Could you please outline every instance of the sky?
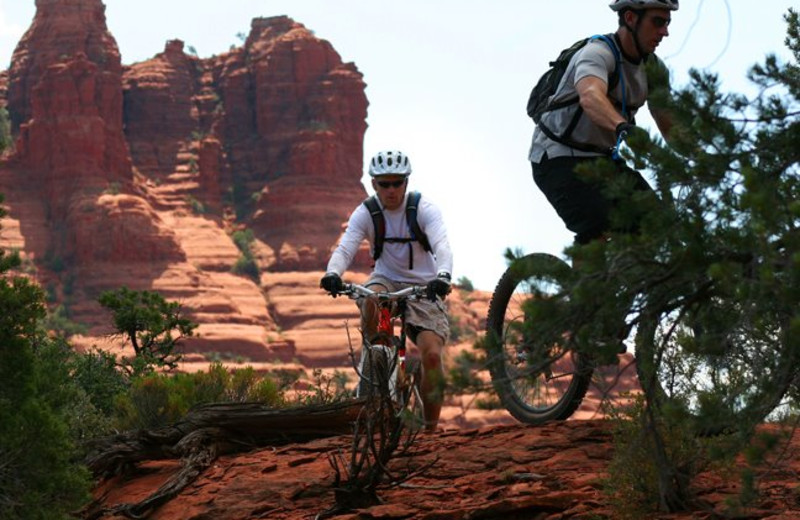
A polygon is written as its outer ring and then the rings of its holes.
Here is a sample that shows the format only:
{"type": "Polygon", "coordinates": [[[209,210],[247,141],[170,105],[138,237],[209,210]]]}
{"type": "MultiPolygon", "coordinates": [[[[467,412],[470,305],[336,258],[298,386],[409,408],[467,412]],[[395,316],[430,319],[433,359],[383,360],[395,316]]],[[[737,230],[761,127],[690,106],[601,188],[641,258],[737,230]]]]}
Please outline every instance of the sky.
{"type": "MultiPolygon", "coordinates": [[[[166,40],[181,39],[205,58],[242,44],[238,34],[249,33],[252,18],[286,14],[332,44],[346,62],[353,62],[364,76],[369,104],[364,147],[364,164],[380,149],[401,149],[409,156],[414,170],[409,184],[436,203],[443,212],[454,254],[454,280],[466,276],[476,288],[491,291],[506,267],[502,253],[508,248],[559,255],[573,238],[533,183],[527,154],[534,125],[524,110],[530,89],[559,51],[585,36],[616,31],[617,21],[606,0],[335,0],[105,0],[107,25],[117,42],[124,65],[146,60],[163,51],[166,40]]],[[[796,0],[683,0],[670,25],[670,35],[656,50],[671,70],[673,87],[685,86],[690,68],[709,70],[718,74],[725,91],[753,94],[745,72],[771,52],[786,60],[790,55],[784,44],[786,25],[782,17],[790,7],[800,8],[796,0]]],[[[0,0],[0,70],[8,67],[15,46],[35,15],[35,0],[0,0]]],[[[643,109],[637,123],[656,134],[655,126],[643,109]]]]}

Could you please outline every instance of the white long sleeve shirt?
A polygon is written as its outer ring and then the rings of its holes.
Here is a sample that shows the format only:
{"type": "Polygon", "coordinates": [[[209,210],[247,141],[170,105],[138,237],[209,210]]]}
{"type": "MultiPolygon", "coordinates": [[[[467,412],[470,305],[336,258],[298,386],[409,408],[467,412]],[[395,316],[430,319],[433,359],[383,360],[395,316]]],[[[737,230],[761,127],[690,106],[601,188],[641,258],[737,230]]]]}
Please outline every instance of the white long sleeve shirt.
{"type": "MultiPolygon", "coordinates": [[[[440,273],[452,274],[453,259],[443,218],[439,209],[423,195],[419,202],[417,220],[420,227],[427,236],[433,252],[426,252],[419,242],[399,243],[384,241],[382,252],[375,264],[373,275],[381,276],[393,281],[417,284],[423,284],[433,279],[440,273]],[[413,254],[413,269],[409,269],[409,254],[413,254]]],[[[345,231],[327,266],[327,272],[335,272],[341,276],[351,264],[360,245],[364,239],[368,240],[373,252],[375,241],[375,229],[369,212],[362,202],[351,214],[345,231]]],[[[381,203],[386,227],[386,238],[410,238],[410,233],[406,219],[405,208],[408,195],[407,192],[402,203],[396,210],[387,210],[381,203]]]]}

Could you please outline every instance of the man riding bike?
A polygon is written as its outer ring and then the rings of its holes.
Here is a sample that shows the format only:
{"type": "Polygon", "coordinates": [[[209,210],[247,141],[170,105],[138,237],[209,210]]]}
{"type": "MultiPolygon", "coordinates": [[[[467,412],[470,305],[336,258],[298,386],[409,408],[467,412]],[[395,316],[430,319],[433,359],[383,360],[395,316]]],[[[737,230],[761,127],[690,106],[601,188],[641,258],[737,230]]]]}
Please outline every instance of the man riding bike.
{"type": "MultiPolygon", "coordinates": [[[[443,398],[444,376],[442,365],[443,348],[449,335],[449,325],[442,300],[449,292],[452,269],[452,255],[443,219],[439,209],[425,197],[421,197],[416,204],[416,230],[411,229],[407,215],[407,202],[411,194],[407,192],[408,178],[412,171],[408,156],[399,151],[381,151],[371,159],[369,171],[376,196],[372,201],[374,212],[381,214],[382,225],[378,228],[368,207],[369,198],[351,213],[345,232],[330,259],[319,286],[335,296],[343,287],[341,276],[351,264],[363,239],[368,240],[373,251],[374,269],[366,285],[376,291],[395,291],[411,285],[427,285],[429,300],[409,301],[407,311],[407,335],[420,350],[423,368],[421,388],[426,430],[434,431],[438,422],[443,398]]],[[[374,300],[364,299],[359,303],[362,320],[361,326],[365,338],[373,338],[377,329],[377,309],[374,300]]]]}
{"type": "MultiPolygon", "coordinates": [[[[550,103],[563,107],[545,112],[534,132],[529,154],[535,182],[566,225],[575,235],[575,243],[585,244],[603,236],[611,228],[610,213],[626,196],[611,197],[604,191],[605,183],[600,180],[587,178],[576,171],[579,166],[609,157],[625,137],[636,129],[634,115],[646,103],[662,135],[668,137],[671,126],[670,118],[653,94],[660,91],[665,96],[669,91],[668,73],[664,64],[653,52],[668,32],[672,11],[678,10],[678,0],[613,0],[609,7],[618,14],[619,27],[609,40],[593,39],[573,56],[550,103]]],[[[630,168],[614,156],[617,175],[627,176],[634,191],[653,191],[640,173],[630,168]]]]}

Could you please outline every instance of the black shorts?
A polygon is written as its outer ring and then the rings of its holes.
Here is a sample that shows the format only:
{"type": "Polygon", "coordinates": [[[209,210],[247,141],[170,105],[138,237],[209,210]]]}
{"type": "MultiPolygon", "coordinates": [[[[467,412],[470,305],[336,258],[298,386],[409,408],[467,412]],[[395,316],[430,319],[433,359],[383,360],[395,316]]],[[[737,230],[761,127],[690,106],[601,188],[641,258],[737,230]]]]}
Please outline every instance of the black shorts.
{"type": "MultiPolygon", "coordinates": [[[[637,232],[639,218],[635,217],[622,226],[611,226],[611,213],[628,195],[623,194],[609,195],[605,189],[605,183],[598,179],[593,179],[575,172],[576,167],[581,164],[591,164],[600,161],[610,162],[608,158],[559,157],[550,159],[545,155],[540,163],[532,163],[533,179],[569,230],[575,233],[575,241],[579,244],[585,244],[601,236],[607,231],[637,232]]],[[[647,191],[655,195],[651,187],[639,172],[630,168],[621,160],[612,163],[618,174],[624,175],[631,181],[626,185],[633,191],[647,191]]]]}

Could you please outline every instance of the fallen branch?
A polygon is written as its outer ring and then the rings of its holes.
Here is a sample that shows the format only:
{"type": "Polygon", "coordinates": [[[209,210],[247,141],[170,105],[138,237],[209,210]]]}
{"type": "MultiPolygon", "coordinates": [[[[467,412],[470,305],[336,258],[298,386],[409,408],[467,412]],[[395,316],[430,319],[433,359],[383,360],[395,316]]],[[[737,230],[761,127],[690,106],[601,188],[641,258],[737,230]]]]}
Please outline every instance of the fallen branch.
{"type": "Polygon", "coordinates": [[[350,433],[365,401],[361,399],[344,401],[329,404],[280,409],[270,408],[257,403],[224,403],[203,405],[194,409],[183,419],[173,425],[155,430],[138,430],[107,437],[93,442],[87,465],[96,477],[106,478],[124,473],[141,461],[180,458],[182,467],[180,471],[149,497],[136,504],[119,504],[108,508],[94,502],[82,512],[82,518],[97,519],[109,514],[122,514],[132,518],[144,518],[151,512],[176,496],[216,460],[219,455],[279,444],[293,443],[350,433]]]}

